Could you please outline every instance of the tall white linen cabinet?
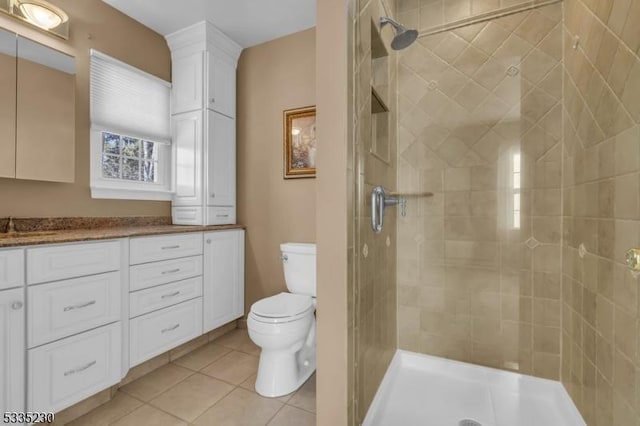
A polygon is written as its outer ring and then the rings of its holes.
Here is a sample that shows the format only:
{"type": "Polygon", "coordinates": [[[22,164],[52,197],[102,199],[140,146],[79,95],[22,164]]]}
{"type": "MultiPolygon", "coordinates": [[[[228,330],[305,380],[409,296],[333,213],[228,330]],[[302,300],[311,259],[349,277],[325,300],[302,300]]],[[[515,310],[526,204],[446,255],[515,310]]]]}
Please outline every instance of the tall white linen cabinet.
{"type": "Polygon", "coordinates": [[[242,48],[210,23],[205,21],[166,36],[172,58],[172,115],[175,192],[172,202],[173,224],[202,225],[235,224],[236,219],[236,67],[242,48]]]}

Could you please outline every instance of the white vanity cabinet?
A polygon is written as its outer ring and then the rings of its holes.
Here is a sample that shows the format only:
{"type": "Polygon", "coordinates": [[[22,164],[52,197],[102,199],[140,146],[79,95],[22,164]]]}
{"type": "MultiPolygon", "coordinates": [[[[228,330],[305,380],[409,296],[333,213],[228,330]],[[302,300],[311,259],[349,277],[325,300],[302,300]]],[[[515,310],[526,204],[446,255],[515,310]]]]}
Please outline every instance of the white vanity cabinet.
{"type": "MultiPolygon", "coordinates": [[[[236,203],[236,167],[235,120],[214,111],[208,111],[208,139],[216,142],[208,146],[206,159],[207,189],[207,206],[227,207],[234,208],[236,203]]],[[[213,224],[235,223],[235,217],[225,216],[223,211],[216,211],[210,219],[213,224]]]]}
{"type": "Polygon", "coordinates": [[[172,58],[172,114],[178,114],[203,109],[203,98],[204,92],[203,87],[204,79],[203,81],[204,67],[203,52],[198,51],[182,56],[172,58]]]}
{"type": "Polygon", "coordinates": [[[127,239],[36,246],[26,248],[27,293],[27,410],[37,412],[57,412],[119,382],[126,371],[123,367],[123,338],[128,333],[123,313],[129,306],[123,296],[129,284],[124,259],[128,252],[127,239]]]}
{"type": "Polygon", "coordinates": [[[130,343],[130,368],[155,356],[165,352],[202,334],[202,294],[203,286],[202,273],[203,233],[197,232],[134,238],[130,240],[130,343]]]}
{"type": "MultiPolygon", "coordinates": [[[[7,412],[24,412],[25,368],[25,310],[24,289],[22,287],[13,289],[0,291],[0,414],[7,412]]],[[[0,266],[0,273],[6,272],[0,266]]],[[[4,252],[0,252],[1,259],[4,252]]]]}
{"type": "Polygon", "coordinates": [[[197,51],[184,55],[178,55],[172,58],[172,114],[179,114],[207,108],[231,118],[235,118],[236,112],[236,60],[219,52],[197,51]]]}
{"type": "Polygon", "coordinates": [[[236,115],[236,66],[237,58],[235,61],[225,55],[207,52],[208,64],[207,72],[208,78],[208,89],[207,108],[234,119],[236,115]]]}
{"type": "Polygon", "coordinates": [[[31,246],[13,249],[0,249],[0,412],[58,412],[120,382],[130,368],[241,317],[244,309],[244,229],[230,229],[217,231],[176,233],[126,238],[31,246]]]}
{"type": "Polygon", "coordinates": [[[173,224],[202,225],[234,224],[236,220],[236,125],[235,121],[236,99],[236,68],[241,48],[207,21],[166,36],[172,55],[172,115],[175,192],[172,202],[173,224]]]}
{"type": "Polygon", "coordinates": [[[204,307],[203,312],[204,332],[210,331],[244,315],[244,230],[237,229],[235,230],[209,232],[204,234],[204,286],[203,299],[204,307]]]}
{"type": "Polygon", "coordinates": [[[26,348],[25,335],[26,320],[25,315],[24,270],[24,251],[20,249],[11,249],[7,250],[0,250],[0,415],[6,412],[25,412],[25,404],[24,395],[25,389],[25,352],[26,348]]]}

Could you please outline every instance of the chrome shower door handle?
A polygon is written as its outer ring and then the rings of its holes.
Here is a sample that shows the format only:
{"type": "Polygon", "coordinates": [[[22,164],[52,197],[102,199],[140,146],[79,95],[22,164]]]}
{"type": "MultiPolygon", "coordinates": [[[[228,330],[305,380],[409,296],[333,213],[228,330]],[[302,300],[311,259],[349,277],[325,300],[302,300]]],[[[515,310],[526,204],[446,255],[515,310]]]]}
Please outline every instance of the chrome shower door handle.
{"type": "Polygon", "coordinates": [[[374,233],[378,234],[382,231],[384,214],[385,202],[385,190],[380,186],[376,186],[373,190],[371,194],[371,225],[374,233]]]}

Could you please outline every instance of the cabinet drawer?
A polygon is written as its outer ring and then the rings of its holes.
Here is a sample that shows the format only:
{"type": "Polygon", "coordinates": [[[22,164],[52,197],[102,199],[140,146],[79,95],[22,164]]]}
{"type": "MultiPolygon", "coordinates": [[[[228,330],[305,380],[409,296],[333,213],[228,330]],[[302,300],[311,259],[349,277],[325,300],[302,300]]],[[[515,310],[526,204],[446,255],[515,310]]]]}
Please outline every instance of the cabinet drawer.
{"type": "Polygon", "coordinates": [[[120,269],[121,260],[120,241],[115,241],[105,242],[74,244],[56,246],[32,248],[27,249],[27,284],[34,284],[83,276],[118,270],[120,269]]]}
{"type": "Polygon", "coordinates": [[[23,250],[8,250],[4,251],[0,251],[0,290],[2,290],[22,286],[24,283],[24,255],[23,250]]]}
{"type": "Polygon", "coordinates": [[[177,234],[135,238],[130,239],[130,264],[137,264],[163,260],[178,258],[197,255],[201,255],[203,250],[202,243],[202,233],[187,233],[185,234],[177,234]]]}
{"type": "Polygon", "coordinates": [[[28,344],[30,348],[100,326],[120,319],[121,305],[121,285],[120,272],[111,272],[103,274],[84,277],[36,286],[28,287],[28,344]]]}
{"type": "Polygon", "coordinates": [[[136,265],[130,268],[130,287],[131,291],[139,290],[167,283],[197,276],[202,274],[202,256],[193,256],[191,257],[168,260],[159,262],[136,265]]]}
{"type": "Polygon", "coordinates": [[[130,367],[134,366],[196,337],[202,335],[202,298],[197,298],[168,308],[135,318],[130,321],[130,367]]]}
{"type": "Polygon", "coordinates": [[[82,400],[118,382],[121,377],[121,323],[119,322],[28,351],[28,411],[57,412],[82,400]]]}
{"type": "Polygon", "coordinates": [[[235,207],[207,207],[208,217],[208,225],[231,224],[236,224],[236,211],[235,207]]]}
{"type": "Polygon", "coordinates": [[[172,223],[179,225],[203,225],[203,207],[183,206],[185,207],[172,207],[172,223]]]}
{"type": "Polygon", "coordinates": [[[130,294],[130,317],[132,318],[188,300],[202,296],[202,277],[200,276],[144,290],[141,290],[130,294]]]}

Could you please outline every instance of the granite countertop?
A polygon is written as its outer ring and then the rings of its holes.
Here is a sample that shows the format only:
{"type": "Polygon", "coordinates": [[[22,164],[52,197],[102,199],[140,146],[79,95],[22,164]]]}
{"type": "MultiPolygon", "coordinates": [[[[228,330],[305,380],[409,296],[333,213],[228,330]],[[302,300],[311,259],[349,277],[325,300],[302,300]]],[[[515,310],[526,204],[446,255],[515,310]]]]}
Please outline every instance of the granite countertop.
{"type": "MultiPolygon", "coordinates": [[[[244,225],[215,225],[203,226],[171,225],[170,218],[138,217],[122,218],[13,218],[15,229],[13,233],[0,232],[0,248],[19,246],[36,245],[122,238],[176,233],[214,231],[232,229],[244,229],[244,225]]],[[[0,223],[0,231],[6,230],[9,222],[9,218],[1,218],[0,223]]]]}

